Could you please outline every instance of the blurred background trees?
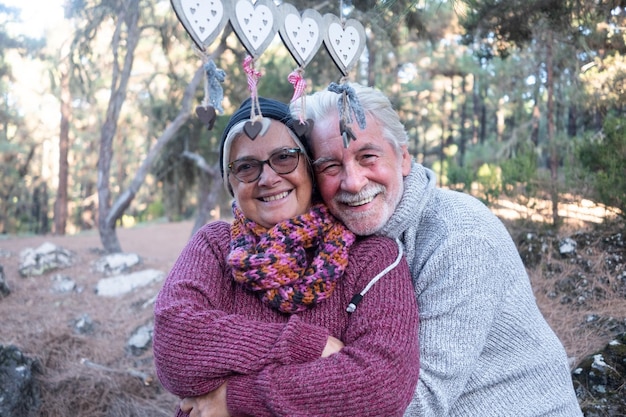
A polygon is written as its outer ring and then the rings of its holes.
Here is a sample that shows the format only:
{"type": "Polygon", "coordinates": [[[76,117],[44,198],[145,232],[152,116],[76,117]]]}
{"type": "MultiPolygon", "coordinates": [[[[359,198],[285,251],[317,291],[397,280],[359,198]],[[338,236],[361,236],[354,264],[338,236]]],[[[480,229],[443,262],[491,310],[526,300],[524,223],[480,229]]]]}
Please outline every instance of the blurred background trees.
{"type": "MultiPolygon", "coordinates": [[[[225,115],[219,115],[213,129],[208,131],[193,113],[204,97],[201,72],[202,60],[166,0],[66,0],[61,21],[40,35],[27,37],[17,29],[21,12],[0,2],[0,234],[29,233],[69,233],[98,228],[104,248],[110,252],[120,251],[114,228],[146,221],[196,218],[196,227],[213,218],[230,215],[229,198],[222,189],[218,163],[219,137],[229,115],[249,94],[241,65],[246,52],[228,26],[207,52],[228,77],[223,85],[225,115]]],[[[626,214],[624,105],[626,98],[626,14],[626,1],[582,0],[415,0],[409,1],[343,0],[346,16],[359,20],[367,28],[367,49],[349,79],[379,88],[388,94],[404,121],[410,137],[410,151],[417,161],[436,171],[440,185],[469,192],[491,205],[503,197],[530,206],[540,199],[551,201],[551,224],[560,226],[559,204],[588,198],[626,214]]],[[[293,91],[286,77],[297,66],[276,35],[275,42],[257,61],[262,74],[258,93],[288,102],[293,91]]],[[[319,90],[341,76],[322,47],[305,71],[309,90],[319,90]]],[[[316,5],[318,12],[339,14],[339,0],[316,5]]],[[[299,11],[311,6],[310,2],[290,1],[299,11]]]]}

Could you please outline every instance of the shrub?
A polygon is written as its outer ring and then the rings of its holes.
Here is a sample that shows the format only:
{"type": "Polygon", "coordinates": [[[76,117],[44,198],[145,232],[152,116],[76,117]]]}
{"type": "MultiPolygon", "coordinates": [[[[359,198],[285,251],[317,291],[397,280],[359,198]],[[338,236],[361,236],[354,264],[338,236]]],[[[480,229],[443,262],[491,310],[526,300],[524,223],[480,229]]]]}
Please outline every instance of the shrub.
{"type": "Polygon", "coordinates": [[[502,173],[502,180],[505,193],[510,196],[515,196],[520,192],[526,197],[534,196],[537,192],[538,159],[536,154],[532,147],[528,144],[523,144],[511,158],[502,162],[500,166],[502,173]]]}
{"type": "Polygon", "coordinates": [[[577,154],[583,168],[591,174],[596,198],[605,205],[619,208],[621,216],[626,217],[626,121],[611,116],[606,118],[603,127],[602,133],[597,140],[591,140],[584,143],[577,149],[577,154]]]}

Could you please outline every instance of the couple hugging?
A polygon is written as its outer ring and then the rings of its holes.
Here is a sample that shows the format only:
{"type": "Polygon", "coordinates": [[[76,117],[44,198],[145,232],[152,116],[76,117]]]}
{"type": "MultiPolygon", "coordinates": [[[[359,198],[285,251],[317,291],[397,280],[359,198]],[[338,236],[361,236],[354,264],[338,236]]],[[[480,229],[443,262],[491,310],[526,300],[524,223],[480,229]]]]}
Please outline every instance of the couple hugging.
{"type": "Polygon", "coordinates": [[[377,89],[346,83],[347,95],[325,90],[307,96],[304,107],[298,100],[289,106],[271,99],[248,100],[234,113],[222,135],[220,154],[224,184],[233,197],[233,223],[218,221],[206,225],[191,238],[170,272],[155,304],[154,355],[157,373],[164,387],[181,398],[178,416],[202,417],[267,416],[564,416],[582,416],[573,388],[565,351],[537,308],[526,271],[507,229],[482,203],[468,195],[435,187],[435,174],[409,156],[407,132],[388,99],[377,89]],[[347,123],[340,97],[350,96],[359,123],[347,123]],[[302,137],[295,126],[301,113],[311,126],[302,137]],[[254,118],[254,105],[263,117],[254,118]]]}

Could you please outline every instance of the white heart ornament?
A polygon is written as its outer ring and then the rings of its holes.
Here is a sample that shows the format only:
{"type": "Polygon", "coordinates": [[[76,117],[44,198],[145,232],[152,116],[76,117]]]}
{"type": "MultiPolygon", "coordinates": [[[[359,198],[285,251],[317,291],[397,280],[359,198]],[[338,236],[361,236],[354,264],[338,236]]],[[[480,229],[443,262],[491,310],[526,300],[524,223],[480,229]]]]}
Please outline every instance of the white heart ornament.
{"type": "Polygon", "coordinates": [[[262,54],[272,41],[277,31],[278,19],[278,11],[272,0],[257,0],[254,5],[248,0],[239,0],[235,2],[230,21],[234,31],[237,36],[250,55],[256,58],[262,54]]]}
{"type": "Polygon", "coordinates": [[[279,29],[279,33],[283,42],[294,59],[301,67],[305,67],[312,59],[321,46],[323,39],[324,21],[321,15],[316,11],[312,9],[305,9],[301,15],[294,6],[288,3],[283,3],[280,9],[283,23],[279,29]]]}
{"type": "Polygon", "coordinates": [[[359,59],[365,47],[365,30],[361,23],[353,19],[349,19],[343,22],[336,16],[332,14],[325,14],[324,19],[326,30],[324,37],[324,44],[331,57],[344,76],[349,72],[359,59]]]}
{"type": "Polygon", "coordinates": [[[229,20],[231,2],[228,0],[171,0],[172,6],[179,20],[192,39],[201,50],[206,50],[222,31],[229,20]]]}

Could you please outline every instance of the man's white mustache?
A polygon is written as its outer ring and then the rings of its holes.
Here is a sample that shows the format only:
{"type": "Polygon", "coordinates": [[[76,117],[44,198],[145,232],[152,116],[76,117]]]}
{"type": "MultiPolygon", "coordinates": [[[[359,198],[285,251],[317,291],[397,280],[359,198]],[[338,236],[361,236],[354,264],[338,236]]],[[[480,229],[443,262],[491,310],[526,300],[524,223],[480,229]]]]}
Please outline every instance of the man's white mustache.
{"type": "Polygon", "coordinates": [[[349,205],[361,205],[366,203],[370,201],[380,193],[385,193],[386,189],[383,185],[375,183],[370,183],[364,188],[356,194],[347,192],[345,191],[341,191],[335,196],[335,200],[341,203],[349,205]]]}

